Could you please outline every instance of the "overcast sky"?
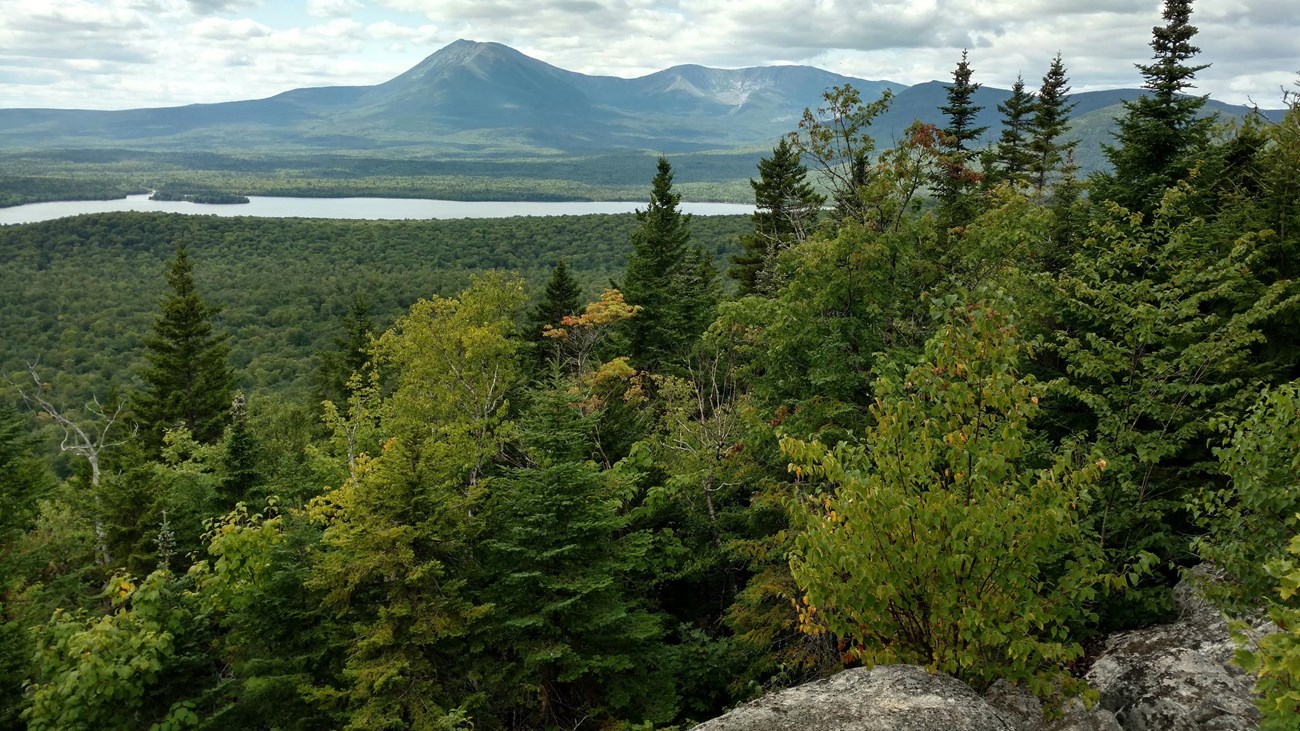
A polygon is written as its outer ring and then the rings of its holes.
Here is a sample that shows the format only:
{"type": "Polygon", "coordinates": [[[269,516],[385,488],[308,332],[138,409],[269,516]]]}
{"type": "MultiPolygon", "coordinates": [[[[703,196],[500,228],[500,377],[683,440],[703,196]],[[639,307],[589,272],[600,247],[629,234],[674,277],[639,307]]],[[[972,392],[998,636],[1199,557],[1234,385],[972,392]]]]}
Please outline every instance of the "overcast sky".
{"type": "MultiPolygon", "coordinates": [[[[1133,63],[1150,59],[1150,29],[1161,22],[1159,0],[477,0],[0,0],[0,107],[125,108],[258,98],[304,86],[375,84],[390,79],[457,38],[505,43],[550,64],[585,73],[634,77],[684,62],[727,68],[775,64],[809,64],[851,76],[907,83],[948,78],[962,48],[969,48],[976,82],[1006,88],[1022,72],[1034,88],[1056,51],[1062,52],[1076,91],[1140,85],[1133,63]]],[[[1200,0],[1193,6],[1202,62],[1214,64],[1198,76],[1200,90],[1224,101],[1277,107],[1281,88],[1293,88],[1300,65],[1300,15],[1295,0],[1200,0]]]]}

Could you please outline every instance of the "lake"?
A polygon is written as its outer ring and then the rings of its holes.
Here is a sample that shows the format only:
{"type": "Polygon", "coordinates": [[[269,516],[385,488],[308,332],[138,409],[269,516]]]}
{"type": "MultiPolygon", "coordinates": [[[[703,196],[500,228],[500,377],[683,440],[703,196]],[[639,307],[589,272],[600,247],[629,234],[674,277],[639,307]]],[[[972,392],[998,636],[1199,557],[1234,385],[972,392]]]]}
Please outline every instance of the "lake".
{"type": "MultiPolygon", "coordinates": [[[[160,212],[225,216],[278,217],[385,220],[416,219],[486,218],[627,213],[646,206],[647,202],[503,202],[477,201],[469,202],[426,199],[251,197],[248,204],[216,205],[174,201],[151,201],[146,194],[114,200],[34,203],[0,209],[0,225],[38,222],[83,214],[122,211],[160,212]]],[[[682,211],[696,215],[749,215],[755,210],[752,205],[717,203],[682,203],[682,211]]]]}

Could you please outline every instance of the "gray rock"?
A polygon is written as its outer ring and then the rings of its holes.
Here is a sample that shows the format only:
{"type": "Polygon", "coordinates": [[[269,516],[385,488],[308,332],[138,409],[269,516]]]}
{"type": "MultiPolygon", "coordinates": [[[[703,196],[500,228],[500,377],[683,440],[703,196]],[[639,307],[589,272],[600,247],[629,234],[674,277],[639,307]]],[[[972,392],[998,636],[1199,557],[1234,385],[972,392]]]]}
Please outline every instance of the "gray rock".
{"type": "Polygon", "coordinates": [[[1042,705],[1039,699],[1025,689],[1014,685],[1005,680],[998,680],[984,692],[984,700],[1010,722],[1016,731],[1038,731],[1041,725],[1042,713],[1042,705]]]}
{"type": "Polygon", "coordinates": [[[1175,623],[1115,634],[1108,638],[1103,651],[1086,676],[1087,682],[1100,693],[1102,706],[1116,715],[1125,731],[1241,731],[1258,728],[1259,715],[1253,697],[1253,678],[1231,663],[1235,648],[1222,615],[1186,581],[1175,590],[1174,597],[1181,616],[1175,623]]]}
{"type": "Polygon", "coordinates": [[[1112,712],[1098,706],[1088,710],[1078,699],[1069,700],[1060,717],[1049,721],[1044,720],[1042,703],[1027,690],[1013,685],[1004,680],[998,680],[985,692],[984,699],[1012,724],[1017,731],[1124,731],[1112,712]]]}
{"type": "Polygon", "coordinates": [[[903,664],[845,671],[827,679],[770,694],[696,727],[696,731],[1018,731],[1018,727],[1008,721],[966,684],[947,675],[932,675],[923,668],[903,664]]]}
{"type": "Polygon", "coordinates": [[[1110,711],[1100,706],[1088,710],[1079,699],[1072,699],[1066,706],[1061,717],[1055,720],[1042,722],[1034,731],[1124,731],[1115,715],[1110,711]]]}

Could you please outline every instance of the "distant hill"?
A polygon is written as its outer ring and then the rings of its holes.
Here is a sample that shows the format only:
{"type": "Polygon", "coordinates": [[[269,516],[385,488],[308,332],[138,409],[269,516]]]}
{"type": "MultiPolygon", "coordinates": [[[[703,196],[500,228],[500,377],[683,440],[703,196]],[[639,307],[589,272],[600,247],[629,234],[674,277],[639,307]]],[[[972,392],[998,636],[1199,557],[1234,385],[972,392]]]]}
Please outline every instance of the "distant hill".
{"type": "Polygon", "coordinates": [[[804,107],[816,105],[824,88],[851,82],[870,97],[904,85],[846,77],[812,67],[788,66],[725,70],[694,66],[678,66],[635,79],[584,75],[554,67],[503,45],[460,40],[440,50],[401,75],[376,86],[296,89],[262,100],[117,111],[0,109],[0,147],[37,149],[97,147],[165,149],[270,149],[282,152],[310,149],[373,151],[379,149],[419,148],[454,155],[640,149],[675,151],[728,148],[769,141],[792,128],[804,107]]]}
{"type": "MultiPolygon", "coordinates": [[[[824,89],[850,83],[871,100],[888,88],[897,94],[892,107],[872,128],[884,148],[915,119],[940,124],[946,86],[937,80],[909,87],[889,81],[854,78],[803,65],[725,69],[683,64],[635,79],[585,75],[552,66],[501,44],[461,40],[448,45],[399,76],[378,85],[295,89],[261,100],[117,111],[0,109],[0,154],[13,176],[124,174],[128,186],[176,185],[195,193],[195,181],[221,191],[319,195],[369,191],[465,196],[538,195],[524,191],[530,179],[547,179],[548,194],[591,196],[590,186],[640,186],[646,179],[644,157],[664,152],[706,175],[693,180],[712,186],[705,195],[747,196],[756,161],[779,137],[795,128],[805,107],[819,107],[824,89]],[[493,180],[511,174],[510,188],[481,184],[472,192],[452,179],[393,177],[446,175],[450,164],[458,174],[493,180]],[[163,169],[151,167],[159,155],[182,155],[188,162],[163,169]],[[119,161],[89,167],[70,162],[98,155],[119,161]],[[381,180],[377,187],[340,187],[337,180],[381,180]],[[254,171],[268,164],[285,174],[267,177],[254,171]]],[[[1100,146],[1109,140],[1122,101],[1139,96],[1139,89],[1074,94],[1074,137],[1081,140],[1077,157],[1086,171],[1104,164],[1100,146]]],[[[975,100],[985,108],[976,123],[989,126],[988,140],[998,136],[998,105],[1010,92],[981,86],[975,100]]],[[[1206,108],[1234,116],[1245,115],[1247,108],[1210,101],[1206,108]]],[[[16,177],[7,184],[24,201],[23,185],[16,177]]]]}

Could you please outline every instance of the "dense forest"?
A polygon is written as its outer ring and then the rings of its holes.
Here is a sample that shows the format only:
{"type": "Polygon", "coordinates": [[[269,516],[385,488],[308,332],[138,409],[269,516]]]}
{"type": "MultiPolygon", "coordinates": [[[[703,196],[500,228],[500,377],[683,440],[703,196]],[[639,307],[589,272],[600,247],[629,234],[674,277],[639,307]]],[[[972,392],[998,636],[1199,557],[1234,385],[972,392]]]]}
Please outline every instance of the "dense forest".
{"type": "Polygon", "coordinates": [[[1288,93],[1286,118],[1218,125],[1189,94],[1200,66],[1189,0],[1166,0],[1142,74],[1147,95],[1127,104],[1103,172],[1081,177],[1062,134],[1071,113],[1066,59],[1045,59],[1041,87],[1024,81],[1004,106],[1000,141],[978,148],[975,71],[963,55],[953,72],[941,125],[917,124],[885,150],[866,131],[891,102],[837,86],[759,165],[750,220],[684,217],[671,161],[660,158],[645,208],[630,217],[374,224],[121,215],[0,229],[7,394],[0,422],[0,729],[681,729],[762,692],[864,664],[917,663],[981,687],[1008,678],[1051,703],[1084,696],[1085,645],[1101,633],[1169,619],[1172,587],[1190,566],[1214,563],[1208,594],[1228,612],[1265,610],[1282,631],[1243,645],[1239,662],[1258,675],[1265,729],[1295,729],[1300,704],[1300,290],[1300,98],[1288,93]]]}
{"type": "MultiPolygon", "coordinates": [[[[157,301],[167,287],[163,274],[176,243],[185,243],[196,264],[195,279],[207,298],[222,305],[213,322],[230,337],[232,365],[238,370],[238,386],[263,394],[309,393],[317,363],[358,294],[364,298],[372,319],[386,327],[423,295],[453,295],[468,284],[470,275],[494,269],[513,270],[530,282],[529,293],[539,292],[560,259],[592,296],[622,273],[636,219],[630,214],[472,220],[373,221],[285,220],[142,213],[116,213],[81,216],[22,226],[0,227],[0,343],[0,372],[11,372],[37,360],[62,395],[74,402],[118,388],[134,388],[141,343],[155,315],[157,301]]],[[[738,215],[695,218],[692,238],[722,267],[750,223],[738,215]]]]}

